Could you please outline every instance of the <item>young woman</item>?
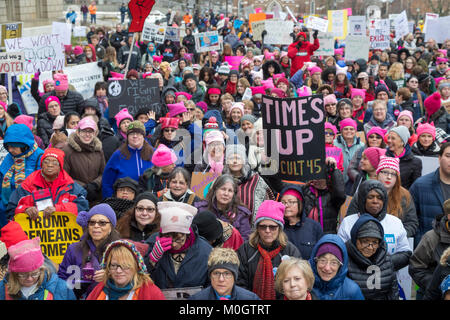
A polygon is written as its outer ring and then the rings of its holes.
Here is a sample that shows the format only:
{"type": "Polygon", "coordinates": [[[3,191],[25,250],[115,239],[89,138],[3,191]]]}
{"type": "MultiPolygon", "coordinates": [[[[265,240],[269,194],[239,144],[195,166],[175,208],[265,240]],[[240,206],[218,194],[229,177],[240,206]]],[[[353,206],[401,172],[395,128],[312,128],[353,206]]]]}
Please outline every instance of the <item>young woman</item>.
{"type": "Polygon", "coordinates": [[[222,95],[222,93],[221,88],[217,85],[212,84],[207,90],[204,99],[204,101],[207,105],[207,109],[210,110],[220,110],[220,99],[222,95]]]}
{"type": "Polygon", "coordinates": [[[249,88],[250,88],[250,84],[248,80],[245,78],[240,78],[238,81],[236,90],[235,101],[237,102],[241,102],[246,89],[249,88]]]}
{"type": "Polygon", "coordinates": [[[385,154],[385,150],[377,147],[367,147],[362,153],[362,154],[359,166],[359,172],[355,179],[352,190],[351,195],[352,197],[356,193],[361,183],[367,180],[376,179],[376,171],[379,163],[380,157],[385,154]]]}
{"type": "Polygon", "coordinates": [[[305,83],[307,87],[311,88],[313,95],[323,83],[321,76],[322,70],[318,67],[311,67],[313,68],[309,69],[309,74],[310,76],[306,79],[305,83]]]}
{"type": "Polygon", "coordinates": [[[363,89],[352,88],[351,91],[351,100],[353,108],[353,113],[352,117],[357,120],[361,122],[363,122],[366,110],[366,103],[364,102],[365,98],[365,90],[363,89]]]}
{"type": "Polygon", "coordinates": [[[440,148],[439,144],[436,141],[436,129],[433,124],[425,123],[423,124],[419,123],[417,129],[417,134],[418,138],[416,142],[412,146],[412,151],[414,155],[421,156],[425,156],[438,157],[440,148]]]}
{"type": "Polygon", "coordinates": [[[394,62],[390,67],[388,73],[387,72],[387,77],[391,78],[397,86],[397,88],[400,88],[405,86],[405,82],[404,69],[403,64],[399,62],[394,62]]]}
{"type": "Polygon", "coordinates": [[[121,110],[113,117],[116,119],[117,131],[116,136],[118,139],[120,143],[122,143],[126,140],[127,134],[127,129],[130,123],[134,120],[132,115],[129,113],[127,108],[121,110]]]}
{"type": "Polygon", "coordinates": [[[348,81],[347,72],[348,68],[346,67],[342,68],[338,66],[336,66],[336,76],[333,82],[333,91],[336,96],[336,98],[340,99],[345,98],[350,98],[351,96],[351,91],[353,87],[349,80],[348,81]]]}
{"type": "Polygon", "coordinates": [[[356,81],[356,88],[359,89],[364,89],[365,91],[365,96],[364,103],[366,103],[375,99],[375,87],[373,81],[373,77],[369,77],[369,76],[366,72],[362,72],[358,74],[356,81]]]}

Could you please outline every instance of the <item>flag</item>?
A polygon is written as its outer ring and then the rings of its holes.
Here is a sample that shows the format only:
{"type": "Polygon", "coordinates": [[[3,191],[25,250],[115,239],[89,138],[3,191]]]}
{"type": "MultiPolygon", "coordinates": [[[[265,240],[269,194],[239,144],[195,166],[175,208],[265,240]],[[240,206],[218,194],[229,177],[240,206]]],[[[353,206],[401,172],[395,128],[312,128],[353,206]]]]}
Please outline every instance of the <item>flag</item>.
{"type": "Polygon", "coordinates": [[[131,24],[129,28],[129,32],[142,32],[145,21],[147,17],[150,13],[154,4],[155,4],[155,0],[131,0],[128,5],[131,15],[132,19],[131,24]]]}

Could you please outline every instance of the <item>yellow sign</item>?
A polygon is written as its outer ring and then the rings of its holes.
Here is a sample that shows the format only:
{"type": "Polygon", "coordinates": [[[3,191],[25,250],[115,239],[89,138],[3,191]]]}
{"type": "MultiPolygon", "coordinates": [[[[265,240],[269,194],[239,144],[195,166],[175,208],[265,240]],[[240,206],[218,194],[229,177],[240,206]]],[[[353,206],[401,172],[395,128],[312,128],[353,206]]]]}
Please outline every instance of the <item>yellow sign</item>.
{"type": "Polygon", "coordinates": [[[19,23],[10,23],[2,24],[1,27],[1,46],[3,47],[5,46],[4,41],[6,39],[22,38],[22,22],[17,22],[19,23]]]}
{"type": "Polygon", "coordinates": [[[347,36],[348,31],[347,29],[348,25],[348,21],[347,10],[343,9],[345,10],[328,10],[328,18],[329,22],[328,27],[328,32],[332,32],[335,38],[340,39],[345,39],[347,36]]]}
{"type": "Polygon", "coordinates": [[[20,213],[15,216],[15,221],[19,223],[30,239],[37,237],[39,237],[43,254],[47,255],[49,259],[59,265],[62,261],[65,253],[69,245],[73,243],[78,242],[83,234],[83,230],[76,222],[76,217],[73,213],[65,212],[54,212],[50,218],[43,218],[43,212],[39,212],[39,217],[35,220],[31,220],[27,213],[20,213]]]}

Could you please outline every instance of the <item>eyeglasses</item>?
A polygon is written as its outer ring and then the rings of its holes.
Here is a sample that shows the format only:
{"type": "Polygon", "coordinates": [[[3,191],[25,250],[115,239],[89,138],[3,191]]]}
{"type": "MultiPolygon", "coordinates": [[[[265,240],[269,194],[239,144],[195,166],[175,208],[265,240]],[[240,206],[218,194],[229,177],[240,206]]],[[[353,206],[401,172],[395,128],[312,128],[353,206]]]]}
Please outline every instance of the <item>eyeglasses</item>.
{"type": "Polygon", "coordinates": [[[132,266],[126,265],[123,266],[119,264],[112,264],[112,262],[109,266],[109,269],[112,271],[117,271],[118,267],[119,268],[123,271],[128,271],[131,267],[132,266]]]}
{"type": "Polygon", "coordinates": [[[315,258],[315,260],[318,266],[320,267],[324,267],[328,264],[330,264],[331,267],[336,268],[340,267],[343,264],[338,260],[334,259],[332,260],[328,260],[324,258],[315,258]]]}
{"type": "Polygon", "coordinates": [[[336,106],[336,103],[331,103],[333,104],[326,104],[325,107],[334,106],[336,106]]]}
{"type": "Polygon", "coordinates": [[[328,136],[326,135],[333,136],[334,136],[334,133],[333,132],[329,132],[325,131],[325,135],[328,136]]]}
{"type": "Polygon", "coordinates": [[[376,134],[372,134],[374,135],[371,135],[367,138],[372,139],[382,140],[383,138],[380,136],[376,134]]]}
{"type": "Polygon", "coordinates": [[[80,133],[84,135],[94,135],[95,131],[93,130],[88,130],[84,129],[86,130],[80,130],[80,133]]]}
{"type": "Polygon", "coordinates": [[[31,276],[33,279],[37,279],[40,275],[41,273],[40,269],[39,271],[26,273],[18,273],[17,276],[18,278],[23,280],[27,279],[31,276]]]}
{"type": "Polygon", "coordinates": [[[371,241],[367,239],[359,239],[360,242],[363,248],[365,248],[371,246],[374,248],[379,246],[379,242],[378,240],[376,241],[371,241]]]}
{"type": "Polygon", "coordinates": [[[211,278],[215,279],[216,280],[220,279],[220,278],[222,275],[224,279],[229,280],[233,277],[233,275],[232,273],[228,271],[222,272],[217,271],[213,271],[211,274],[211,278]]]}
{"type": "Polygon", "coordinates": [[[281,201],[282,204],[287,207],[290,206],[288,207],[296,205],[298,202],[299,201],[293,201],[289,200],[291,201],[281,201]]]}
{"type": "Polygon", "coordinates": [[[275,232],[278,228],[280,226],[276,225],[265,225],[259,224],[257,227],[259,231],[266,231],[268,227],[270,231],[271,232],[275,232]]]}
{"type": "Polygon", "coordinates": [[[396,173],[394,173],[382,170],[381,172],[380,170],[380,173],[387,177],[396,177],[396,173]]]}
{"type": "Polygon", "coordinates": [[[175,132],[176,130],[177,129],[170,128],[168,129],[164,129],[164,132],[175,132]]]}
{"type": "Polygon", "coordinates": [[[153,213],[157,210],[156,209],[155,207],[144,208],[146,207],[136,207],[136,211],[140,213],[143,213],[145,211],[149,213],[153,213]]]}
{"type": "Polygon", "coordinates": [[[100,227],[104,227],[111,222],[107,221],[103,221],[89,220],[88,222],[88,226],[93,227],[98,224],[100,227]]]}

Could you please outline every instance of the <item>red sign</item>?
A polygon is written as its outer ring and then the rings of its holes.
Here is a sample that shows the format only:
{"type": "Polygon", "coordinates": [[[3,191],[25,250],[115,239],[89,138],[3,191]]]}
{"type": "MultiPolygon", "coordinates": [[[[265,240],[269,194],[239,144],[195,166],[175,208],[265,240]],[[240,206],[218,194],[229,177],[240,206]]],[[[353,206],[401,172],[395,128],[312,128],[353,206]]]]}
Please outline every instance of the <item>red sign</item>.
{"type": "Polygon", "coordinates": [[[129,32],[142,32],[145,20],[150,13],[152,8],[155,3],[155,0],[131,0],[128,5],[131,14],[132,20],[131,24],[129,28],[129,32]]]}

